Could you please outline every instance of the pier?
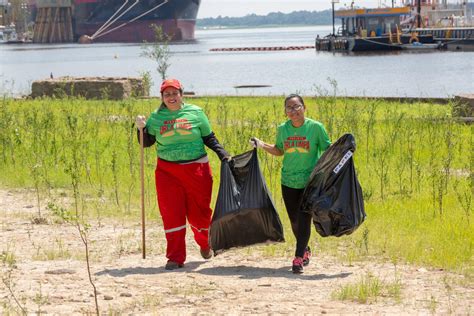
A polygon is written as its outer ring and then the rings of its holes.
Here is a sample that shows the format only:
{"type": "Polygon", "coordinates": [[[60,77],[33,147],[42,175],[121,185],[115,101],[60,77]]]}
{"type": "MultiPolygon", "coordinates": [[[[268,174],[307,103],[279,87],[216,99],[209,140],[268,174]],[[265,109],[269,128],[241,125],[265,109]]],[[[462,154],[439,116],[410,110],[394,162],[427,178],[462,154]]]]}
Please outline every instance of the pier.
{"type": "Polygon", "coordinates": [[[33,38],[33,42],[38,43],[56,43],[73,42],[74,38],[73,34],[72,19],[72,0],[37,0],[36,4],[38,9],[35,24],[33,38]]]}
{"type": "Polygon", "coordinates": [[[87,99],[103,99],[120,100],[132,97],[144,97],[149,96],[149,87],[144,83],[142,78],[128,77],[61,77],[57,78],[33,81],[32,86],[32,92],[30,96],[33,98],[44,97],[52,97],[59,98],[68,96],[81,97],[87,99]]]}

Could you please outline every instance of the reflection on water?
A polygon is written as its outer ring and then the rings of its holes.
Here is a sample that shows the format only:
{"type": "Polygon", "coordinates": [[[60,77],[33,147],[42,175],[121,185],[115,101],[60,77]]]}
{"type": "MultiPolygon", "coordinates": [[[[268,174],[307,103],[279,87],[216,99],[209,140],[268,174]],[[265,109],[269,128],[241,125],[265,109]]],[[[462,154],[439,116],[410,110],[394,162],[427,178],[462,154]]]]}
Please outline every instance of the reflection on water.
{"type": "MultiPolygon", "coordinates": [[[[473,68],[474,52],[422,51],[405,51],[362,53],[345,53],[317,52],[313,49],[284,51],[228,51],[210,52],[214,48],[292,46],[313,46],[316,35],[324,36],[331,31],[331,27],[310,27],[216,30],[197,30],[195,41],[170,44],[172,54],[168,76],[181,78],[187,91],[192,91],[199,95],[208,94],[247,95],[281,95],[297,92],[309,96],[323,90],[332,90],[331,81],[336,80],[339,95],[358,96],[391,96],[444,97],[456,94],[473,92],[473,68]]],[[[160,79],[156,71],[156,62],[141,56],[142,44],[110,44],[103,43],[90,45],[70,44],[40,45],[34,44],[0,45],[0,92],[29,93],[32,81],[47,78],[53,73],[54,77],[67,76],[137,76],[146,71],[150,71],[155,83],[152,94],[158,94],[156,87],[160,79]]]]}

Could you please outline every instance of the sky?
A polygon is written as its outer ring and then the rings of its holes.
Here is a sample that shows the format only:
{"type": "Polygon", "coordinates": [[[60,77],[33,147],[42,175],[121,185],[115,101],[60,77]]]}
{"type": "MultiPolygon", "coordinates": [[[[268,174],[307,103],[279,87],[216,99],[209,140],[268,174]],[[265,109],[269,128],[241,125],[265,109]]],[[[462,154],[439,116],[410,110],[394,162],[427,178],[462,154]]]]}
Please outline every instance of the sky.
{"type": "MultiPolygon", "coordinates": [[[[214,17],[220,16],[235,16],[233,17],[244,16],[253,13],[260,15],[265,15],[271,12],[278,12],[286,13],[303,10],[312,11],[320,11],[331,8],[331,0],[201,0],[201,4],[198,15],[198,18],[214,17]]],[[[391,0],[354,0],[356,5],[362,7],[377,7],[379,3],[386,4],[391,6],[391,0]]],[[[334,5],[336,9],[344,6],[344,4],[350,6],[351,0],[339,0],[339,3],[334,5]]],[[[397,4],[401,1],[397,0],[397,4]]]]}

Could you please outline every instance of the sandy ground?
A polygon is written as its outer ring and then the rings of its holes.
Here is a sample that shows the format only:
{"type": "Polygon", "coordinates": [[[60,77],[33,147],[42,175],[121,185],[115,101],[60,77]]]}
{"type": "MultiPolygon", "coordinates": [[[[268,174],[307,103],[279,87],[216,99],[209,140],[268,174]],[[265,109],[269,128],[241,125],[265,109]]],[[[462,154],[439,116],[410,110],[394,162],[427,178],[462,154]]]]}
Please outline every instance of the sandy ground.
{"type": "MultiPolygon", "coordinates": [[[[474,315],[474,284],[460,275],[433,269],[379,262],[373,259],[348,265],[324,254],[316,254],[303,274],[295,275],[290,272],[291,257],[263,257],[265,245],[228,251],[207,261],[201,258],[198,250],[188,233],[188,258],[184,268],[172,272],[164,270],[164,234],[160,225],[149,223],[147,230],[147,259],[141,259],[139,218],[137,223],[124,223],[109,220],[93,224],[90,232],[93,279],[97,287],[100,311],[104,314],[295,314],[453,314],[474,315]],[[398,279],[402,287],[399,298],[386,294],[364,303],[336,300],[331,294],[345,285],[358,283],[370,273],[385,284],[394,284],[398,279]]],[[[95,312],[92,288],[87,276],[83,245],[75,228],[63,223],[53,223],[51,215],[49,224],[32,224],[31,220],[37,211],[33,193],[22,190],[0,190],[1,246],[2,282],[0,286],[0,314],[20,313],[22,309],[29,314],[40,313],[72,315],[95,312]],[[16,262],[9,269],[7,253],[15,256],[16,262]]]]}

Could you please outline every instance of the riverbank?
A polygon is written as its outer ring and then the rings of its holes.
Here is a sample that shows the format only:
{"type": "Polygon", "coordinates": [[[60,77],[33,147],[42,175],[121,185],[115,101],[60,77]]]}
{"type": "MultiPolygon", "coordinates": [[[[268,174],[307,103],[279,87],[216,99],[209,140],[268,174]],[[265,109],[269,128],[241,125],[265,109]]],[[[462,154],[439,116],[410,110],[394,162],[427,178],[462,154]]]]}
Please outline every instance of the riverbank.
{"type": "MultiPolygon", "coordinates": [[[[289,271],[295,243],[281,197],[280,178],[281,159],[259,152],[260,165],[284,227],[286,243],[232,250],[207,262],[201,259],[191,240],[188,244],[189,264],[182,272],[164,273],[164,237],[156,203],[153,174],[156,158],[155,150],[145,151],[145,199],[148,236],[148,259],[141,260],[140,231],[139,149],[133,124],[136,114],[150,114],[160,103],[155,99],[100,100],[90,101],[76,98],[21,100],[5,98],[0,101],[0,213],[4,224],[0,227],[3,276],[10,276],[11,291],[3,286],[0,296],[5,298],[4,311],[21,311],[13,297],[24,298],[28,310],[84,312],[93,310],[93,303],[86,275],[83,248],[77,231],[63,220],[77,209],[89,229],[93,276],[97,283],[102,310],[145,313],[173,307],[183,312],[225,313],[232,304],[231,313],[290,313],[294,312],[349,313],[441,313],[472,313],[474,281],[474,226],[472,209],[471,126],[458,122],[453,115],[454,104],[437,104],[425,102],[404,103],[376,99],[316,98],[306,97],[307,115],[323,123],[332,141],[348,132],[355,136],[357,147],[354,157],[357,174],[363,190],[367,219],[354,234],[337,238],[322,238],[313,231],[310,243],[315,252],[313,262],[301,277],[295,276],[289,271]]],[[[248,139],[253,136],[273,143],[277,125],[285,120],[282,97],[220,97],[195,97],[187,100],[204,108],[218,139],[233,156],[249,150],[248,139]]],[[[220,163],[214,153],[208,153],[214,177],[213,206],[217,195],[220,163]]]]}
{"type": "MultiPolygon", "coordinates": [[[[92,279],[98,291],[98,304],[100,312],[114,315],[123,314],[185,315],[198,314],[330,314],[454,314],[468,315],[474,313],[474,292],[471,280],[462,275],[421,265],[410,265],[368,257],[361,261],[348,261],[320,250],[317,244],[313,244],[314,255],[303,275],[293,275],[290,270],[292,244],[286,244],[287,252],[276,251],[272,256],[267,249],[273,246],[259,246],[238,250],[231,250],[209,260],[202,260],[192,238],[188,237],[188,260],[183,269],[171,272],[164,270],[165,259],[163,253],[165,245],[164,234],[161,224],[155,220],[147,221],[147,258],[141,259],[139,217],[125,221],[106,219],[92,220],[90,233],[92,279]]],[[[95,313],[93,290],[88,280],[84,259],[84,248],[75,229],[50,213],[43,213],[47,220],[42,224],[35,224],[30,220],[36,216],[34,191],[0,189],[0,236],[5,242],[1,250],[3,283],[0,287],[0,314],[40,313],[62,315],[95,313]]],[[[341,256],[346,251],[339,248],[341,256]]]]}

